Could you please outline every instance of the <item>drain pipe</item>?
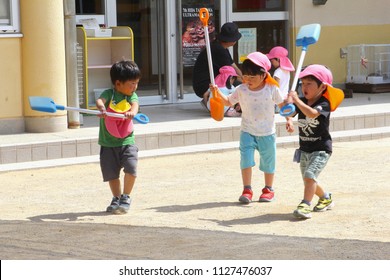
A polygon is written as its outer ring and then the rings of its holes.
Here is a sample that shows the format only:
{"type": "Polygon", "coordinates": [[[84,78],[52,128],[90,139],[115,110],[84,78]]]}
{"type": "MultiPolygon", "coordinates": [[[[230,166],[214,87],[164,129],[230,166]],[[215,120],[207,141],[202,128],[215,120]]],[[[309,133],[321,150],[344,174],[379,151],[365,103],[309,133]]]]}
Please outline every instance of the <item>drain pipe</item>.
{"type": "MultiPolygon", "coordinates": [[[[66,73],[67,95],[67,102],[69,107],[79,107],[78,83],[77,68],[77,45],[76,22],[76,16],[75,18],[76,11],[75,0],[63,0],[64,16],[65,43],[66,61],[66,73]]],[[[80,128],[80,116],[79,112],[73,111],[68,111],[68,128],[73,129],[80,128]]]]}

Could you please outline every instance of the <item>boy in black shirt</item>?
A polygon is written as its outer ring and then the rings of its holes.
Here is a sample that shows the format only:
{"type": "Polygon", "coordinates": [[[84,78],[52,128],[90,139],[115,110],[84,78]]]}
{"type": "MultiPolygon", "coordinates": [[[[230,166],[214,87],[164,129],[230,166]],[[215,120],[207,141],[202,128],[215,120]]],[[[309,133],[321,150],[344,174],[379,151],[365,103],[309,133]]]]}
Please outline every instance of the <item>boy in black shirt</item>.
{"type": "MultiPolygon", "coordinates": [[[[329,96],[330,94],[339,95],[341,90],[332,87],[332,81],[333,79],[331,71],[322,65],[309,65],[300,73],[299,77],[302,82],[302,90],[304,97],[299,98],[297,92],[291,91],[288,96],[293,100],[296,107],[296,114],[298,114],[299,140],[299,148],[296,152],[293,160],[300,163],[300,167],[304,183],[304,198],[293,213],[295,217],[307,219],[312,217],[310,206],[314,195],[318,195],[319,201],[312,211],[321,212],[334,208],[334,203],[330,193],[324,191],[320,185],[317,178],[326,165],[332,153],[332,139],[329,132],[330,114],[335,108],[332,108],[329,96]]],[[[292,118],[288,118],[286,130],[293,133],[294,129],[292,118]]]]}

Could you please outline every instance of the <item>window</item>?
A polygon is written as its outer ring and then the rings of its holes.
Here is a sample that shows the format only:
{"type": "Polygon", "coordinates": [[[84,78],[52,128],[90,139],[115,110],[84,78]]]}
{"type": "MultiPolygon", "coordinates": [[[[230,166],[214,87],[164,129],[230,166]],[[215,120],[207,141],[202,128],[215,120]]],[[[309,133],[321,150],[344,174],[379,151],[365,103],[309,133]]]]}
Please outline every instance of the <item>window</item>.
{"type": "Polygon", "coordinates": [[[248,0],[244,1],[240,0],[233,0],[233,11],[236,12],[250,12],[257,11],[261,12],[280,11],[285,11],[286,9],[286,5],[285,0],[248,0]]]}
{"type": "Polygon", "coordinates": [[[1,33],[10,32],[20,32],[19,21],[19,0],[0,0],[0,35],[1,33]]]}

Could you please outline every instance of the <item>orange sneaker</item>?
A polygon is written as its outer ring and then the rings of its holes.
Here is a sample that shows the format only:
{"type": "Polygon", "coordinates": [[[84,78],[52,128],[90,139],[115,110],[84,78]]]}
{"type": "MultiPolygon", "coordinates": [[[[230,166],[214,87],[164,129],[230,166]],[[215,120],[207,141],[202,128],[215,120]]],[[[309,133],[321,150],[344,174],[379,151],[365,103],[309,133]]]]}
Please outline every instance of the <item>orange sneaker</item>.
{"type": "Polygon", "coordinates": [[[248,204],[252,202],[253,191],[249,188],[244,188],[242,195],[239,197],[239,201],[244,204],[248,204]]]}
{"type": "Polygon", "coordinates": [[[269,188],[265,187],[262,190],[262,194],[260,195],[259,202],[270,202],[274,200],[274,191],[271,191],[269,188]]]}

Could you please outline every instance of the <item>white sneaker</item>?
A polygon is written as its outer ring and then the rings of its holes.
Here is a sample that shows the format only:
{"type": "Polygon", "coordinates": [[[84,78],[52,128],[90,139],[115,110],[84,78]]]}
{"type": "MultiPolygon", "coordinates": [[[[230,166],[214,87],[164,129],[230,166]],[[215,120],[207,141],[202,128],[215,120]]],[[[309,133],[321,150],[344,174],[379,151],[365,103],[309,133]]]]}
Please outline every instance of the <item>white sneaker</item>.
{"type": "Polygon", "coordinates": [[[241,113],[237,112],[234,108],[229,108],[227,112],[225,114],[226,117],[241,117],[241,113]]]}

